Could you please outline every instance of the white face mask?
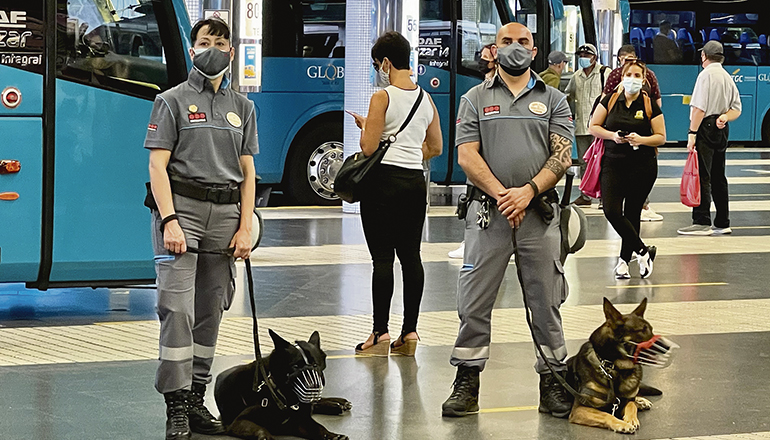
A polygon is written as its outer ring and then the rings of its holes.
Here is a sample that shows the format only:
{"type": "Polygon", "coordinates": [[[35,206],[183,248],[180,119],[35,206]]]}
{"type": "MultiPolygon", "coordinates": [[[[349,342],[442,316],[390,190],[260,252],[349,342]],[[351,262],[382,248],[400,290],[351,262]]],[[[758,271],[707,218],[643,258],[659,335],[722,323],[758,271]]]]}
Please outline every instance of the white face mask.
{"type": "Polygon", "coordinates": [[[384,88],[390,85],[389,72],[387,74],[384,70],[384,59],[380,66],[380,68],[376,70],[373,80],[373,86],[380,88],[384,88]]]}
{"type": "Polygon", "coordinates": [[[623,80],[623,87],[626,91],[632,95],[638,93],[641,89],[644,81],[640,78],[626,77],[623,80]]]}

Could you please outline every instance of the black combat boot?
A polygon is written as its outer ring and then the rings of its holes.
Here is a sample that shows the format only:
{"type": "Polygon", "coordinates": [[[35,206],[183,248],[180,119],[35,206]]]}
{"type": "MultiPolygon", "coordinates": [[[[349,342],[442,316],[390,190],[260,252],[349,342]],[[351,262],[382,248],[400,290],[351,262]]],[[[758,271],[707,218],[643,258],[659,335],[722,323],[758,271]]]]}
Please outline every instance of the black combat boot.
{"type": "MultiPolygon", "coordinates": [[[[539,411],[543,413],[549,413],[556,417],[563,418],[567,417],[570,413],[572,408],[573,398],[555,377],[550,373],[540,374],[540,381],[539,388],[540,394],[539,411]]],[[[558,373],[563,377],[563,373],[558,373]]]]}
{"type": "Polygon", "coordinates": [[[479,376],[480,371],[478,367],[471,367],[459,366],[453,386],[454,388],[453,392],[447,400],[442,404],[442,416],[447,417],[459,417],[479,413],[478,397],[480,381],[479,376]]]}
{"type": "Polygon", "coordinates": [[[210,435],[224,434],[226,430],[220,421],[213,416],[204,405],[204,398],[206,385],[193,382],[191,392],[190,390],[187,405],[187,415],[189,418],[189,425],[192,432],[210,435]]]}
{"type": "Polygon", "coordinates": [[[164,396],[167,407],[166,440],[184,440],[192,438],[186,408],[188,391],[184,390],[179,390],[171,393],[165,393],[164,396]]]}

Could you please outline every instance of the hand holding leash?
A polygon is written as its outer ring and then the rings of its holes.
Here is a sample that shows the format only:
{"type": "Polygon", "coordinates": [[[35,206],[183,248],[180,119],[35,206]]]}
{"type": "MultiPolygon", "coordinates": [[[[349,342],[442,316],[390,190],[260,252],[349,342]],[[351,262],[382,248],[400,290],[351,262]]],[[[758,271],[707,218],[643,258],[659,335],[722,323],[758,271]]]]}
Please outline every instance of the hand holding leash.
{"type": "Polygon", "coordinates": [[[163,234],[164,248],[175,254],[184,254],[187,250],[186,242],[184,234],[177,220],[171,220],[165,224],[163,234]]]}
{"type": "Polygon", "coordinates": [[[248,259],[250,255],[251,251],[251,240],[252,242],[251,232],[239,229],[234,236],[230,242],[228,248],[234,248],[233,254],[232,254],[234,258],[248,259]]]}

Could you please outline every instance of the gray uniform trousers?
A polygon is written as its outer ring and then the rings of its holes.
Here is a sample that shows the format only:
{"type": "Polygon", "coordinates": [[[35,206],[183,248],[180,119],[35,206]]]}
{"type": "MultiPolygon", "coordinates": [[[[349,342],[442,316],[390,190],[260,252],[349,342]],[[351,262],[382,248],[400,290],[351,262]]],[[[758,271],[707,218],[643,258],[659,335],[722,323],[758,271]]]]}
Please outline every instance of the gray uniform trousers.
{"type": "MultiPolygon", "coordinates": [[[[161,394],[183,389],[190,389],[192,382],[207,384],[211,382],[210,368],[213,360],[218,333],[223,311],[229,307],[235,290],[234,276],[235,272],[234,259],[225,255],[207,254],[196,254],[187,252],[171,260],[156,260],[158,304],[157,311],[160,321],[160,364],[157,371],[155,387],[161,394]]],[[[235,204],[217,204],[193,199],[173,194],[173,200],[179,223],[185,235],[187,245],[202,249],[226,249],[240,224],[239,206],[235,204]]],[[[159,229],[161,219],[158,211],[153,211],[152,232],[155,255],[168,255],[169,251],[164,248],[162,235],[159,229]]]]}
{"type": "MultiPolygon", "coordinates": [[[[469,206],[466,218],[464,262],[458,279],[458,312],[461,322],[450,363],[455,366],[475,366],[483,370],[490,353],[491,314],[513,250],[513,232],[506,218],[501,215],[494,203],[490,207],[490,218],[489,227],[483,231],[476,223],[476,214],[482,202],[474,201],[469,206]]],[[[522,223],[515,233],[525,291],[532,314],[535,335],[554,370],[566,370],[567,351],[565,345],[559,308],[568,295],[568,288],[560,258],[559,207],[554,203],[555,215],[550,224],[546,224],[534,210],[528,209],[522,223]]],[[[535,370],[542,374],[550,371],[536,349],[537,360],[535,370]]]]}

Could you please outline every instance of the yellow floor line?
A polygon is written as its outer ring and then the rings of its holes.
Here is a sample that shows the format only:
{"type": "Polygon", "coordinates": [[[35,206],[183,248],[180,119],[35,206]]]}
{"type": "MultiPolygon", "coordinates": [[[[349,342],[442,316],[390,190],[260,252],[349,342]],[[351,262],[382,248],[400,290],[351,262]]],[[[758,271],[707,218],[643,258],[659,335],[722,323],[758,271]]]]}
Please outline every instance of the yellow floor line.
{"type": "Polygon", "coordinates": [[[539,406],[520,406],[518,407],[509,407],[489,408],[485,408],[478,411],[481,413],[496,413],[513,412],[526,411],[537,410],[539,406]]]}
{"type": "Polygon", "coordinates": [[[656,284],[634,285],[624,285],[606,286],[606,288],[611,289],[617,289],[640,288],[656,288],[679,287],[684,287],[717,286],[725,286],[729,284],[725,282],[713,282],[711,283],[686,283],[664,284],[656,284]]]}
{"type": "MultiPolygon", "coordinates": [[[[351,354],[347,354],[349,355],[333,355],[327,356],[326,360],[335,359],[347,359],[351,358],[362,357],[361,355],[351,354]]],[[[363,356],[366,357],[373,357],[371,356],[363,356]]]]}

